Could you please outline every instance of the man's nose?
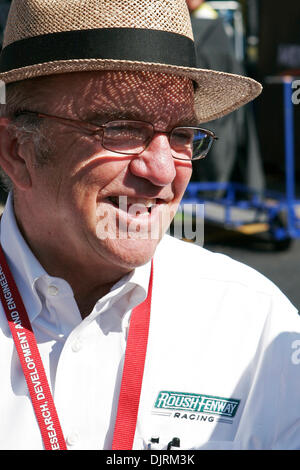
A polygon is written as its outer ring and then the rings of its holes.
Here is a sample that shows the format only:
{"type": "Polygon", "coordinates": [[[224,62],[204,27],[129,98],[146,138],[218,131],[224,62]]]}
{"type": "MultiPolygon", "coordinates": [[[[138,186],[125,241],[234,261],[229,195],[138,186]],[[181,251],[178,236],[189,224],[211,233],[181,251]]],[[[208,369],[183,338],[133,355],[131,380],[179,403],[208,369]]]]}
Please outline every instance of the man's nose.
{"type": "Polygon", "coordinates": [[[153,184],[159,186],[165,186],[173,182],[176,175],[176,169],[174,159],[172,155],[168,137],[166,134],[160,133],[156,133],[148,146],[140,155],[135,158],[133,158],[130,164],[130,170],[135,176],[147,179],[153,184]]]}

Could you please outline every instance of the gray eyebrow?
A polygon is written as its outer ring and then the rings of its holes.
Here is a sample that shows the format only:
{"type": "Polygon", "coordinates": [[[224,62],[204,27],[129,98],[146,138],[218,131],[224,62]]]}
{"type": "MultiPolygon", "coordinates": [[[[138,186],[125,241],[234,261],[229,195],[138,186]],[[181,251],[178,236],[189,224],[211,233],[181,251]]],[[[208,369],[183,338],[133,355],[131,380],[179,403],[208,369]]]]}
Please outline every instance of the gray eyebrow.
{"type": "Polygon", "coordinates": [[[124,119],[125,120],[143,120],[142,117],[132,113],[128,112],[129,113],[122,112],[118,110],[113,111],[109,112],[93,111],[87,112],[83,118],[82,116],[82,119],[88,122],[94,123],[99,125],[109,121],[120,120],[124,119]]]}
{"type": "MultiPolygon", "coordinates": [[[[102,125],[107,122],[118,120],[128,120],[143,121],[150,122],[144,119],[144,115],[138,113],[122,111],[118,110],[106,111],[105,112],[90,110],[85,115],[80,118],[87,122],[97,125],[102,125]]],[[[191,118],[186,118],[179,121],[168,126],[168,131],[175,127],[188,126],[197,126],[198,124],[196,117],[191,118]]]]}

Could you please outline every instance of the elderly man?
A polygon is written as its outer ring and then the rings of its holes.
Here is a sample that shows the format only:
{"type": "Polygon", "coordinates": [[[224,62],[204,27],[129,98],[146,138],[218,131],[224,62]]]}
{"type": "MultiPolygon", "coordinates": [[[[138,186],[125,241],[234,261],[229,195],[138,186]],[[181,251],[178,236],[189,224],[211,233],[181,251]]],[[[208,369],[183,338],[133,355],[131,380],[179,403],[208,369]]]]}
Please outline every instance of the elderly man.
{"type": "Polygon", "coordinates": [[[274,285],[253,270],[227,258],[164,235],[184,193],[190,177],[192,160],[205,157],[216,136],[198,124],[227,113],[259,95],[261,86],[248,78],[195,68],[191,26],[185,0],[88,0],[80,3],[75,0],[14,0],[10,11],[0,63],[0,77],[7,85],[7,100],[0,123],[0,163],[12,188],[1,221],[0,284],[1,310],[0,321],[1,419],[0,445],[1,449],[146,449],[152,445],[159,449],[299,448],[299,426],[300,407],[298,398],[300,325],[296,310],[274,285]]]}

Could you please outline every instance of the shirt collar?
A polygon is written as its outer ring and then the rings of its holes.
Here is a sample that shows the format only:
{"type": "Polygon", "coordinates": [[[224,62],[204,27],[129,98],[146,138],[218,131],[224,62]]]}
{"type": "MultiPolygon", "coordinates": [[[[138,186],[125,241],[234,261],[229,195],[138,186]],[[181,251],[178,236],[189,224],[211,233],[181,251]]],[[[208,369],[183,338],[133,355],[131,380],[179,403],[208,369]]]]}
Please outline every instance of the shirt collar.
{"type": "Polygon", "coordinates": [[[117,305],[120,300],[126,296],[128,302],[122,303],[122,309],[115,308],[115,313],[121,320],[124,316],[125,312],[129,312],[140,303],[144,301],[147,296],[151,269],[151,260],[145,264],[137,268],[136,268],[124,276],[114,284],[108,293],[100,299],[98,301],[95,306],[93,313],[85,318],[84,322],[89,323],[95,319],[100,313],[102,314],[109,309],[117,305]]]}
{"type": "Polygon", "coordinates": [[[13,194],[9,193],[6,205],[1,220],[1,229],[0,238],[2,247],[5,254],[8,264],[21,295],[31,323],[41,311],[42,305],[39,297],[36,291],[35,284],[38,279],[48,275],[32,252],[23,237],[18,227],[14,213],[13,204],[13,194]]]}
{"type": "Polygon", "coordinates": [[[121,278],[118,282],[113,285],[111,291],[118,289],[122,286],[127,285],[135,286],[136,285],[140,287],[143,292],[145,297],[146,297],[148,290],[149,279],[150,275],[151,263],[149,260],[149,262],[135,269],[126,275],[121,278]]]}

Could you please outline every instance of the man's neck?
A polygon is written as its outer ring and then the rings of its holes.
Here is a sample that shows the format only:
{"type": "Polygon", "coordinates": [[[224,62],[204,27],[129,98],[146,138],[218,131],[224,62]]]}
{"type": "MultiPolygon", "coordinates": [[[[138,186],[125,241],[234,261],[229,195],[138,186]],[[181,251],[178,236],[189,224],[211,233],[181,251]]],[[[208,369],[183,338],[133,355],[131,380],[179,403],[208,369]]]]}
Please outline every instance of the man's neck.
{"type": "Polygon", "coordinates": [[[18,215],[17,211],[15,211],[16,220],[22,235],[34,255],[45,270],[51,276],[61,278],[68,282],[72,289],[82,318],[84,318],[91,313],[96,302],[108,293],[114,284],[130,271],[128,269],[117,267],[113,268],[112,263],[106,263],[95,256],[94,259],[87,262],[73,255],[71,256],[66,253],[64,242],[52,247],[51,244],[41,243],[39,236],[35,236],[34,231],[26,230],[26,225],[18,215]]]}
{"type": "Polygon", "coordinates": [[[116,282],[120,280],[126,273],[116,272],[114,276],[113,273],[101,268],[97,265],[88,267],[80,265],[76,260],[71,260],[63,259],[58,256],[49,256],[49,251],[46,253],[36,250],[31,246],[33,252],[46,271],[51,276],[61,278],[68,282],[72,289],[82,318],[84,318],[90,314],[98,300],[105,296],[116,282]],[[61,263],[57,264],[52,262],[53,259],[60,259],[61,263]],[[104,278],[103,273],[106,273],[104,278]]]}
{"type": "Polygon", "coordinates": [[[39,261],[50,276],[58,277],[64,279],[71,287],[81,315],[83,319],[90,314],[98,300],[105,296],[110,290],[114,284],[118,281],[126,274],[119,271],[114,273],[105,269],[101,269],[101,267],[96,265],[87,267],[82,265],[75,260],[70,260],[59,258],[61,262],[57,265],[50,261],[58,257],[49,256],[49,252],[46,253],[36,252],[34,248],[32,250],[39,261]]]}

